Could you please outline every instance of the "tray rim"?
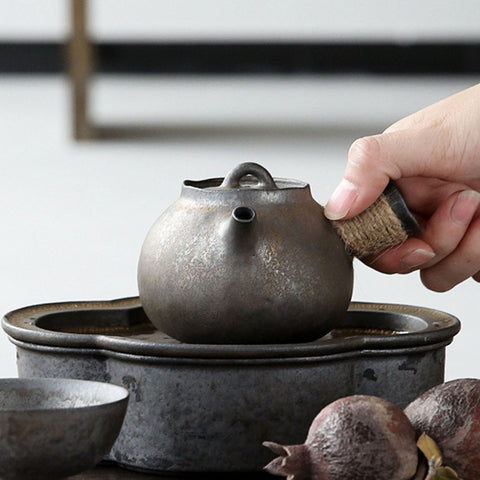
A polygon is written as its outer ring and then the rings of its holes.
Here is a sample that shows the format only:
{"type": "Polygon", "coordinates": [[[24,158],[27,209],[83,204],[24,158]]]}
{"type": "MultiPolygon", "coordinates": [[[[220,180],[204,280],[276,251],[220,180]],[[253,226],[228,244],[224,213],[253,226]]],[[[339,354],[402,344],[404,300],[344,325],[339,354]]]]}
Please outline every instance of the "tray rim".
{"type": "Polygon", "coordinates": [[[312,358],[336,359],[339,354],[356,355],[360,352],[378,355],[387,355],[393,350],[399,355],[401,350],[406,354],[419,351],[420,347],[436,348],[451,343],[461,326],[459,319],[449,313],[423,307],[396,304],[361,302],[352,302],[348,311],[349,315],[364,314],[398,314],[417,318],[425,322],[425,328],[415,331],[390,336],[374,335],[356,335],[338,338],[322,338],[313,342],[297,344],[225,345],[187,344],[171,339],[164,342],[149,341],[144,338],[126,337],[101,334],[89,334],[67,333],[42,329],[35,324],[47,315],[67,312],[114,310],[122,311],[142,308],[138,296],[112,300],[107,300],[48,303],[24,307],[7,313],[2,320],[2,327],[12,343],[32,349],[64,350],[81,352],[82,350],[120,357],[127,356],[130,360],[150,357],[176,359],[206,359],[231,360],[282,359],[287,360],[312,358]]]}

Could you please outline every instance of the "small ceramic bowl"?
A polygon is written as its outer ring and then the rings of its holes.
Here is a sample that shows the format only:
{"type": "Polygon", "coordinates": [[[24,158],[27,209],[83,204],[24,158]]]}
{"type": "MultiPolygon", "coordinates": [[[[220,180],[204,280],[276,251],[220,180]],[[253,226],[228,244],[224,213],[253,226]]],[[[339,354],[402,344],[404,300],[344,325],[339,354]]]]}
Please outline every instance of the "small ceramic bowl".
{"type": "Polygon", "coordinates": [[[66,379],[46,379],[15,378],[11,379],[0,379],[0,478],[10,480],[57,479],[70,476],[93,467],[108,453],[120,431],[126,411],[129,393],[125,388],[110,384],[90,381],[66,379]]]}

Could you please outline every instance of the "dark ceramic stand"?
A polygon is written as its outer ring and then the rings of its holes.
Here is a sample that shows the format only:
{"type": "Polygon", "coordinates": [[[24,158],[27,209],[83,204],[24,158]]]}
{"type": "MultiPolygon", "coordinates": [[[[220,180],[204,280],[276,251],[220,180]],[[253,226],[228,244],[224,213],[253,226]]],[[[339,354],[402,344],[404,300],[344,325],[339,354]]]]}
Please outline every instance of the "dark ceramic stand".
{"type": "Polygon", "coordinates": [[[271,460],[271,454],[261,443],[266,440],[287,444],[302,443],[312,420],[325,405],[342,396],[361,393],[382,396],[403,407],[422,392],[444,380],[445,348],[460,329],[460,323],[455,317],[439,311],[400,305],[353,303],[339,328],[314,342],[298,344],[246,345],[202,345],[181,343],[156,330],[148,320],[137,297],[109,302],[76,302],[29,307],[6,314],[3,327],[17,348],[19,375],[23,377],[60,377],[92,379],[126,386],[131,394],[125,422],[108,459],[126,467],[159,473],[218,472],[258,471],[271,460]]]}

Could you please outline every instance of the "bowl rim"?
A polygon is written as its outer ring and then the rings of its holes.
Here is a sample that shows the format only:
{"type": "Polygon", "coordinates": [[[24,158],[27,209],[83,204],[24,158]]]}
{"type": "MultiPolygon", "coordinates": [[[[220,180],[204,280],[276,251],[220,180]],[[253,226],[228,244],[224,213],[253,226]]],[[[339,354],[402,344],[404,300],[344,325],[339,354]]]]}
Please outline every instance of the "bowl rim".
{"type": "Polygon", "coordinates": [[[109,395],[115,393],[114,397],[107,401],[102,399],[98,400],[93,403],[78,406],[74,406],[34,407],[19,408],[15,407],[11,408],[4,408],[0,407],[0,414],[23,413],[23,414],[41,412],[41,414],[56,413],[69,410],[82,411],[110,406],[128,401],[129,395],[129,391],[125,387],[115,384],[93,380],[89,380],[57,377],[53,378],[45,377],[6,377],[0,379],[0,396],[5,389],[13,389],[18,388],[23,390],[38,389],[47,389],[51,387],[57,387],[68,384],[73,385],[81,391],[82,387],[95,385],[98,388],[109,391],[109,395]]]}

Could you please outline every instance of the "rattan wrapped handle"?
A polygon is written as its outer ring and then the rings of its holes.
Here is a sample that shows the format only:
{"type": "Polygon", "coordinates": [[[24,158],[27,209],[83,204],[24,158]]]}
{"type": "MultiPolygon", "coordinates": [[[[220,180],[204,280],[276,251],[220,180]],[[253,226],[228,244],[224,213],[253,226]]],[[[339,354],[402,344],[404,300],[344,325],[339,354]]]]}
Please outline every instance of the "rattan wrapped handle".
{"type": "Polygon", "coordinates": [[[393,182],[390,182],[380,197],[366,210],[352,219],[340,221],[332,221],[334,227],[343,240],[349,253],[359,258],[363,258],[377,254],[386,249],[403,243],[408,237],[417,234],[420,230],[419,224],[408,208],[401,194],[393,182]]]}

